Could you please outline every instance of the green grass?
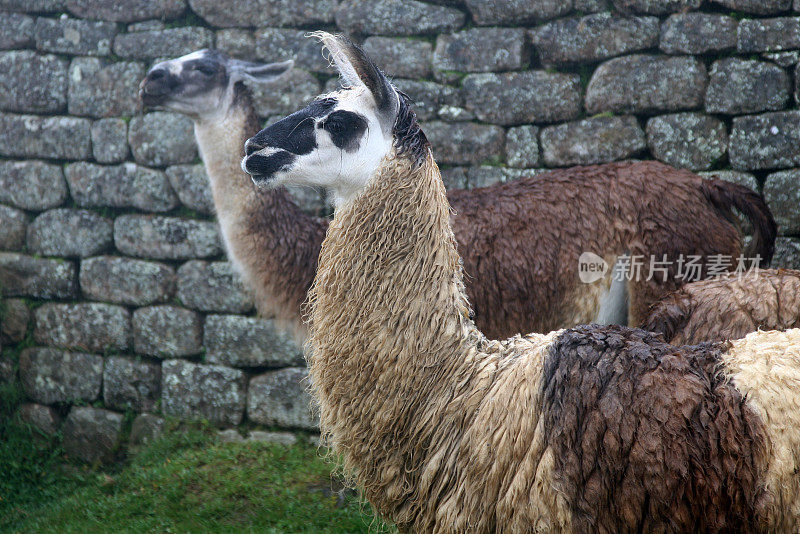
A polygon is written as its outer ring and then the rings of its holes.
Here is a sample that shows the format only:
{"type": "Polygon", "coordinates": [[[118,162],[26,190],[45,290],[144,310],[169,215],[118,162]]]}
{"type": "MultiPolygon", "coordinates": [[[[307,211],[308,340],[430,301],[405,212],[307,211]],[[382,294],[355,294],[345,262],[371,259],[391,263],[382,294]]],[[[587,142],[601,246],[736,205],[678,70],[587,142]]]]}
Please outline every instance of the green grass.
{"type": "MultiPolygon", "coordinates": [[[[0,472],[0,491],[5,497],[0,503],[0,531],[17,532],[101,533],[108,532],[201,532],[326,533],[385,532],[390,529],[373,517],[370,507],[352,496],[337,504],[337,483],[330,478],[331,465],[323,460],[316,449],[307,445],[283,446],[260,443],[221,444],[217,442],[209,430],[201,427],[184,428],[170,432],[137,454],[126,464],[96,469],[64,463],[57,449],[43,447],[44,455],[26,463],[37,466],[32,473],[18,467],[9,480],[0,472]]],[[[0,449],[0,469],[10,459],[25,465],[25,458],[3,445],[0,449]]],[[[17,426],[19,432],[27,432],[23,427],[17,426]]],[[[17,435],[16,446],[22,445],[17,435]]]]}

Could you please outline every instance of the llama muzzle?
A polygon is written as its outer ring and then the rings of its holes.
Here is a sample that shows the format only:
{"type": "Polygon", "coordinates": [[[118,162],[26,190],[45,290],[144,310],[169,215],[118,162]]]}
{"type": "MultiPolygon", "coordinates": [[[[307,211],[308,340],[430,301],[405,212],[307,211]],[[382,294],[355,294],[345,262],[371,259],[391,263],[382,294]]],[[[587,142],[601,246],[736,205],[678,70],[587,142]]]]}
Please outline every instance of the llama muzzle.
{"type": "Polygon", "coordinates": [[[260,187],[266,187],[273,181],[277,172],[288,170],[296,159],[295,155],[289,152],[283,150],[271,148],[264,148],[257,152],[252,153],[244,157],[242,161],[242,167],[243,171],[250,175],[254,183],[260,187]]]}

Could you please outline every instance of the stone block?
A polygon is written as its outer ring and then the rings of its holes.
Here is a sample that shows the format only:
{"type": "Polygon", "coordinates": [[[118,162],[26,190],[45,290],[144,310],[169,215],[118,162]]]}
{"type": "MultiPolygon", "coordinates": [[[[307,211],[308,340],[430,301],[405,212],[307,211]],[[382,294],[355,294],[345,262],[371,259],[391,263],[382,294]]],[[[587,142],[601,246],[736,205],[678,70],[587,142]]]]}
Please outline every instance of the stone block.
{"type": "Polygon", "coordinates": [[[512,167],[525,168],[538,166],[540,162],[538,136],[539,138],[539,129],[534,126],[524,125],[526,126],[513,127],[508,129],[506,137],[506,161],[508,165],[512,167]]]}
{"type": "Polygon", "coordinates": [[[336,6],[336,0],[321,0],[285,1],[265,0],[238,2],[233,10],[229,4],[213,0],[188,0],[192,10],[213,26],[222,28],[233,27],[248,27],[269,25],[276,26],[294,26],[315,28],[332,23],[336,6]]]}
{"type": "Polygon", "coordinates": [[[700,7],[704,0],[613,0],[613,6],[619,11],[626,14],[633,13],[642,13],[660,15],[678,12],[683,12],[700,7]]]}
{"type": "Polygon", "coordinates": [[[433,48],[430,42],[416,39],[383,37],[376,36],[367,38],[363,44],[363,49],[368,56],[374,58],[380,58],[381,68],[387,75],[394,77],[405,77],[418,79],[429,78],[432,73],[431,69],[433,48]]]}
{"type": "Polygon", "coordinates": [[[601,13],[584,17],[560,19],[541,26],[530,31],[531,39],[541,62],[550,65],[592,62],[654,47],[658,43],[659,33],[659,20],[655,17],[618,16],[607,13],[601,13]]]}
{"type": "Polygon", "coordinates": [[[19,368],[20,380],[27,396],[40,404],[68,403],[76,401],[84,401],[91,402],[99,397],[102,380],[103,358],[94,354],[72,353],[50,348],[27,348],[20,353],[19,368]]]}
{"type": "Polygon", "coordinates": [[[117,32],[116,23],[65,18],[55,19],[40,17],[36,19],[34,31],[36,46],[39,50],[61,54],[102,56],[107,55],[111,52],[111,45],[117,32]]]}
{"type": "Polygon", "coordinates": [[[646,146],[645,137],[635,117],[629,116],[619,117],[596,117],[575,122],[551,126],[542,129],[540,141],[544,161],[547,166],[568,166],[594,164],[629,158],[642,151],[646,146]]]}
{"type": "Polygon", "coordinates": [[[215,210],[209,179],[202,164],[193,165],[179,165],[168,167],[166,171],[170,184],[183,205],[202,214],[212,215],[215,210]]]}
{"type": "Polygon", "coordinates": [[[161,358],[187,356],[199,354],[202,349],[202,324],[200,316],[196,312],[170,305],[163,305],[136,309],[132,318],[134,347],[137,353],[161,358]]]}
{"type": "Polygon", "coordinates": [[[465,0],[467,7],[471,13],[475,24],[482,26],[487,26],[509,24],[517,25],[528,24],[536,21],[547,20],[567,14],[572,8],[573,0],[465,0]]]}
{"type": "Polygon", "coordinates": [[[699,113],[679,113],[655,117],[649,120],[646,129],[650,151],[657,159],[676,167],[694,170],[707,170],[727,152],[728,139],[726,125],[717,118],[699,113]]]}
{"type": "Polygon", "coordinates": [[[61,160],[75,160],[88,159],[91,155],[91,144],[90,121],[81,118],[53,116],[47,117],[7,114],[0,113],[0,155],[8,157],[35,158],[47,158],[61,160]]]}
{"type": "Polygon", "coordinates": [[[708,78],[704,64],[695,58],[689,57],[666,57],[651,55],[633,55],[610,60],[600,65],[595,71],[587,88],[585,102],[586,111],[591,114],[606,112],[621,113],[645,113],[657,111],[673,111],[696,108],[702,105],[708,78]]]}
{"type": "Polygon", "coordinates": [[[760,15],[764,15],[775,14],[787,11],[792,8],[792,0],[713,0],[713,2],[719,4],[732,10],[760,15]]]}
{"type": "Polygon", "coordinates": [[[425,125],[425,133],[433,148],[434,156],[439,164],[459,164],[474,165],[490,160],[502,159],[505,133],[501,127],[472,123],[456,123],[430,122],[425,125]]]}
{"type": "Polygon", "coordinates": [[[77,297],[76,268],[74,263],[58,259],[42,259],[16,253],[0,253],[0,289],[4,296],[29,297],[43,299],[70,299],[77,297]]]}
{"type": "Polygon", "coordinates": [[[166,58],[178,57],[200,49],[213,47],[214,39],[214,34],[211,30],[201,27],[191,27],[187,26],[160,30],[136,32],[118,35],[114,40],[113,51],[119,57],[145,60],[156,58],[166,58]]]}
{"type": "Polygon", "coordinates": [[[396,79],[392,82],[397,88],[409,95],[414,103],[414,109],[419,120],[424,121],[430,120],[436,118],[439,111],[445,106],[461,106],[463,102],[460,93],[453,87],[429,81],[420,80],[396,79]]]}
{"type": "Polygon", "coordinates": [[[311,411],[311,398],[307,390],[307,372],[305,368],[286,368],[253,377],[250,381],[247,394],[247,411],[249,419],[254,422],[260,424],[285,428],[294,428],[306,430],[317,430],[319,426],[318,416],[311,411]]]}
{"type": "Polygon", "coordinates": [[[51,407],[39,404],[31,403],[27,403],[20,406],[18,413],[21,420],[46,436],[54,436],[58,431],[62,422],[62,417],[51,407]]]}
{"type": "Polygon", "coordinates": [[[137,257],[175,260],[212,257],[222,253],[219,231],[216,223],[181,218],[140,215],[123,215],[115,219],[114,238],[117,249],[125,254],[137,257]]]}
{"type": "Polygon", "coordinates": [[[204,418],[215,424],[226,426],[238,425],[243,419],[246,402],[246,377],[242,371],[223,366],[196,364],[183,360],[168,360],[162,364],[162,410],[163,414],[186,418],[204,418]]]}
{"type": "Polygon", "coordinates": [[[206,360],[211,363],[216,363],[236,367],[280,367],[294,365],[304,365],[303,352],[291,334],[279,327],[274,320],[230,315],[208,315],[205,324],[204,345],[207,351],[206,360]]]}
{"type": "Polygon", "coordinates": [[[31,311],[26,302],[21,299],[4,299],[2,304],[4,308],[2,319],[0,322],[0,341],[10,344],[18,343],[26,337],[31,318],[31,311]]]}
{"type": "Polygon", "coordinates": [[[143,413],[136,416],[132,424],[130,435],[130,445],[135,446],[146,445],[151,443],[163,434],[165,423],[164,419],[152,414],[143,413]]]}
{"type": "Polygon", "coordinates": [[[72,60],[69,70],[69,114],[74,115],[90,116],[95,118],[129,116],[137,114],[141,108],[138,96],[138,87],[145,74],[144,66],[140,63],[132,62],[111,62],[105,59],[88,57],[80,57],[72,60]]]}
{"type": "Polygon", "coordinates": [[[165,112],[154,112],[135,117],[130,121],[128,139],[135,161],[141,165],[160,167],[171,165],[194,162],[198,157],[194,134],[192,121],[186,117],[178,114],[165,112]]]}
{"type": "Polygon", "coordinates": [[[84,257],[95,255],[109,249],[113,243],[113,225],[112,221],[93,212],[85,210],[65,208],[48,210],[36,217],[27,229],[27,246],[28,252],[45,256],[84,257]]]}
{"type": "Polygon", "coordinates": [[[178,298],[185,307],[206,312],[246,313],[252,309],[254,304],[252,292],[244,285],[239,275],[229,262],[208,262],[197,260],[185,262],[177,271],[178,298]]]}
{"type": "Polygon", "coordinates": [[[72,197],[79,206],[92,207],[134,208],[149,212],[162,212],[171,210],[178,205],[178,199],[171,186],[166,174],[161,171],[147,168],[129,162],[118,166],[104,166],[83,162],[79,162],[66,166],[66,176],[72,197]]]}
{"type": "Polygon", "coordinates": [[[100,461],[106,462],[112,460],[119,444],[124,420],[123,415],[111,411],[92,407],[74,407],[70,412],[63,426],[63,447],[67,455],[88,463],[100,461]]]}
{"type": "Polygon", "coordinates": [[[131,335],[131,316],[127,309],[119,306],[99,303],[85,303],[71,304],[47,303],[34,310],[34,339],[39,344],[48,346],[92,352],[123,351],[129,348],[131,335]]]}
{"type": "Polygon", "coordinates": [[[440,71],[481,72],[495,72],[524,69],[530,61],[530,57],[524,30],[520,28],[473,28],[456,33],[439,35],[433,57],[433,67],[440,71]]]}
{"type": "Polygon", "coordinates": [[[515,125],[529,123],[543,123],[570,120],[578,117],[581,112],[581,99],[580,80],[577,75],[536,71],[527,71],[499,74],[471,74],[465,77],[463,83],[463,91],[466,107],[482,121],[502,125],[515,125]]]}
{"type": "Polygon", "coordinates": [[[127,124],[124,120],[116,118],[106,118],[93,122],[91,128],[92,147],[94,159],[100,163],[118,163],[124,161],[129,156],[129,150],[127,142],[127,134],[128,136],[127,124]]]}
{"type": "Polygon", "coordinates": [[[769,174],[764,183],[763,196],[773,214],[781,235],[800,235],[800,169],[792,169],[769,174]]]}
{"type": "Polygon", "coordinates": [[[768,19],[747,19],[740,22],[738,29],[737,49],[739,53],[770,52],[795,49],[800,48],[800,17],[780,17],[768,19]]]}
{"type": "Polygon", "coordinates": [[[735,18],[723,15],[702,13],[683,13],[671,15],[661,26],[660,41],[660,49],[664,52],[670,54],[703,54],[727,51],[735,49],[737,45],[737,36],[738,22],[735,18]]]}
{"type": "Polygon", "coordinates": [[[34,46],[34,37],[33,37],[35,22],[35,18],[19,13],[15,13],[5,12],[0,19],[0,50],[5,50],[20,49],[34,46]]]}
{"type": "Polygon", "coordinates": [[[797,149],[800,144],[800,111],[785,111],[738,117],[734,118],[729,144],[729,156],[732,168],[739,170],[748,170],[782,168],[800,165],[800,153],[797,149]]]}
{"type": "Polygon", "coordinates": [[[170,300],[175,293],[176,277],[174,269],[167,265],[159,263],[120,257],[101,256],[87,259],[81,262],[79,279],[82,292],[89,299],[136,306],[144,306],[155,303],[161,303],[170,300]]]}
{"type": "Polygon", "coordinates": [[[368,35],[420,35],[454,31],[459,29],[465,24],[465,14],[457,9],[444,6],[437,6],[415,0],[374,0],[370,3],[359,0],[343,0],[336,9],[335,18],[337,26],[349,35],[357,34],[368,35]]]}
{"type": "Polygon", "coordinates": [[[136,412],[150,411],[154,409],[160,397],[161,387],[161,367],[157,364],[121,357],[113,356],[106,359],[103,376],[103,396],[106,407],[121,410],[132,410],[136,412]]]}
{"type": "Polygon", "coordinates": [[[771,62],[733,58],[728,58],[714,62],[711,70],[705,100],[705,108],[709,113],[742,114],[779,110],[786,107],[791,97],[792,83],[786,71],[771,62]]]}
{"type": "Polygon", "coordinates": [[[68,196],[68,192],[63,172],[60,166],[37,161],[1,161],[0,166],[0,202],[4,202],[26,210],[38,211],[56,207],[64,203],[68,196]]]}
{"type": "Polygon", "coordinates": [[[3,230],[0,234],[0,250],[5,250],[10,251],[19,250],[24,246],[27,227],[28,225],[28,217],[23,211],[0,204],[0,226],[3,230]]]}
{"type": "Polygon", "coordinates": [[[44,55],[28,50],[0,52],[0,109],[15,112],[56,113],[63,111],[67,101],[67,62],[57,56],[48,54],[44,55]]]}

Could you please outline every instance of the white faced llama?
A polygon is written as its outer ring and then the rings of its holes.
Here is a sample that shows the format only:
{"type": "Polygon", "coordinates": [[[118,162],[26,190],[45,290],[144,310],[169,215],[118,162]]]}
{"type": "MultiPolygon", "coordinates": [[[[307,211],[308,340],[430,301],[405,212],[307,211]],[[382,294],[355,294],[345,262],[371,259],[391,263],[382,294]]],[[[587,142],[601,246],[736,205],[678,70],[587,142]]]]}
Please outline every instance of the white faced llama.
{"type": "Polygon", "coordinates": [[[769,269],[740,274],[732,273],[719,278],[692,282],[669,294],[654,304],[641,327],[654,332],[661,333],[666,341],[674,345],[694,344],[706,341],[720,341],[743,338],[747,333],[759,330],[784,330],[800,327],[800,271],[783,269],[775,270],[769,269]]]}
{"type": "Polygon", "coordinates": [[[183,113],[193,119],[196,139],[211,185],[215,207],[229,258],[254,292],[256,305],[261,314],[277,317],[301,338],[305,337],[305,329],[300,318],[300,306],[314,277],[320,245],[328,222],[304,213],[293,201],[285,189],[258,191],[240,165],[245,140],[256,133],[260,128],[250,92],[243,82],[260,83],[274,80],[292,66],[292,61],[264,64],[235,60],[216,50],[201,50],[182,57],[158,63],[149,71],[140,88],[141,99],[147,107],[183,113]]]}
{"type": "MultiPolygon", "coordinates": [[[[581,284],[576,276],[577,259],[583,251],[593,251],[611,262],[624,251],[648,257],[652,255],[738,255],[741,250],[740,235],[731,220],[731,205],[747,213],[757,231],[755,252],[768,259],[774,239],[774,223],[762,200],[746,189],[722,182],[704,181],[696,175],[655,162],[631,162],[555,171],[536,178],[472,191],[451,191],[449,200],[456,209],[455,232],[468,274],[467,291],[474,308],[476,324],[491,336],[504,337],[519,332],[548,330],[594,320],[638,324],[651,303],[679,285],[672,272],[666,281],[657,278],[631,282],[629,309],[625,306],[625,286],[609,288],[609,278],[594,284],[581,284]],[[587,216],[581,221],[572,216],[575,210],[587,216]],[[597,198],[608,198],[606,206],[597,205],[597,198]]],[[[241,79],[272,78],[287,65],[262,65],[233,60],[218,52],[201,51],[154,66],[141,86],[144,103],[187,114],[194,119],[198,142],[210,179],[228,253],[256,294],[258,309],[279,317],[303,334],[299,310],[314,277],[319,248],[328,223],[302,213],[281,188],[258,194],[239,166],[242,144],[259,129],[252,101],[241,79]]],[[[324,115],[330,110],[324,100],[281,123],[289,131],[296,129],[294,152],[320,154],[310,130],[311,115],[324,115]]],[[[350,157],[351,147],[335,146],[333,129],[340,127],[335,114],[326,124],[332,135],[326,155],[344,165],[360,159],[350,157]]]]}
{"type": "MultiPolygon", "coordinates": [[[[408,105],[358,47],[341,37],[319,34],[350,88],[325,97],[327,112],[314,128],[323,129],[329,117],[363,126],[342,129],[338,142],[351,148],[350,157],[361,158],[365,173],[347,175],[323,154],[317,171],[340,200],[321,251],[317,276],[309,297],[312,388],[320,405],[322,429],[375,508],[406,532],[640,532],[798,531],[800,518],[800,331],[757,333],[735,343],[675,348],[644,331],[615,326],[583,326],[570,330],[492,342],[472,324],[444,188],[429,146],[408,105]]],[[[284,149],[294,136],[277,123],[252,140],[244,164],[259,185],[305,182],[310,168],[284,149]]]]}

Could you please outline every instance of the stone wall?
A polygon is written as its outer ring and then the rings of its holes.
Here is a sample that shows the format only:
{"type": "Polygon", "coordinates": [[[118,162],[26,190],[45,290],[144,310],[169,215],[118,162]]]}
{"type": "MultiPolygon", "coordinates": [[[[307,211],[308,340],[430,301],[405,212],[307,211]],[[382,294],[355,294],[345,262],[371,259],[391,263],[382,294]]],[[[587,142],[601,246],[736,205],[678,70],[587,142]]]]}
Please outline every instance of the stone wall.
{"type": "MultiPolygon", "coordinates": [[[[13,275],[3,280],[4,305],[0,378],[20,381],[30,401],[22,415],[48,433],[61,428],[67,450],[87,460],[106,457],[128,433],[135,442],[160,427],[159,415],[206,418],[217,425],[313,430],[316,422],[306,409],[301,350],[269,319],[254,318],[252,298],[225,260],[206,182],[188,119],[164,112],[140,113],[136,87],[151,63],[212,45],[241,58],[274,61],[295,57],[297,68],[279,84],[257,89],[258,110],[265,121],[284,115],[336,83],[315,42],[304,37],[310,29],[341,30],[357,38],[393,78],[398,87],[412,96],[449,187],[476,187],[538,173],[541,169],[647,157],[743,183],[763,193],[781,226],[776,264],[800,268],[800,83],[800,0],[342,0],[0,0],[0,157],[0,265],[13,275]]],[[[297,197],[308,211],[325,213],[322,196],[307,192],[297,197]]],[[[258,433],[286,441],[286,434],[258,433]]]]}

